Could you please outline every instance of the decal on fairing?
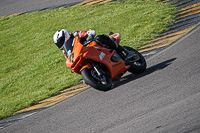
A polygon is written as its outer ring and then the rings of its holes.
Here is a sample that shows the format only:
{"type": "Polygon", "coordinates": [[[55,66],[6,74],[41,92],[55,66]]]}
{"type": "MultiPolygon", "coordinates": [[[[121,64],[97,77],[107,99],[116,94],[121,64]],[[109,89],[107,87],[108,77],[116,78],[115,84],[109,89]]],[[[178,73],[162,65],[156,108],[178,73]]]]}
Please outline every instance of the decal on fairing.
{"type": "Polygon", "coordinates": [[[100,60],[104,60],[103,59],[105,55],[105,53],[101,52],[100,56],[99,54],[100,60]]]}

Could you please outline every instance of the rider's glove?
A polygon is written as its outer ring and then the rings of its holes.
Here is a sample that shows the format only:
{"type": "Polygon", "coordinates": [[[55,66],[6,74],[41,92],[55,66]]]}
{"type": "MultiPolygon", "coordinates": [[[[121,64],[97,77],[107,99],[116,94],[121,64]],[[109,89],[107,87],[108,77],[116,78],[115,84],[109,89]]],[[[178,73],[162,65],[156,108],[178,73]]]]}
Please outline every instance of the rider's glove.
{"type": "Polygon", "coordinates": [[[91,29],[87,31],[88,36],[93,35],[93,38],[96,34],[96,31],[95,30],[91,30],[91,29]]]}
{"type": "Polygon", "coordinates": [[[95,37],[92,35],[88,35],[87,39],[86,37],[86,42],[92,41],[91,40],[95,37]]]}
{"type": "Polygon", "coordinates": [[[86,40],[87,42],[92,40],[95,36],[96,35],[96,31],[89,29],[91,30],[87,31],[88,38],[87,36],[86,40]]]}
{"type": "Polygon", "coordinates": [[[79,32],[77,31],[73,33],[73,36],[76,37],[80,34],[77,33],[79,32]]]}

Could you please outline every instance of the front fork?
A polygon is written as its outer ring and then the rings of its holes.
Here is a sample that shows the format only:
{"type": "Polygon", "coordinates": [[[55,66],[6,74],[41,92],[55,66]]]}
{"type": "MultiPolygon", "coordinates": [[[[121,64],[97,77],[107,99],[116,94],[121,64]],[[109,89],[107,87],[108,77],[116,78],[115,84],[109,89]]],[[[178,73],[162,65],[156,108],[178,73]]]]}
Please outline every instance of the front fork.
{"type": "Polygon", "coordinates": [[[96,72],[97,72],[98,76],[102,76],[102,75],[101,71],[99,71],[95,64],[94,64],[92,60],[90,60],[90,63],[96,72]]]}
{"type": "Polygon", "coordinates": [[[103,85],[107,84],[106,77],[102,72],[102,71],[98,69],[98,66],[97,68],[95,64],[92,60],[89,62],[94,69],[94,70],[96,73],[96,74],[92,73],[94,74],[90,73],[94,76],[92,77],[96,77],[94,78],[96,79],[100,82],[102,83],[100,84],[105,84],[103,85]],[[95,75],[97,74],[97,76],[95,75]]]}

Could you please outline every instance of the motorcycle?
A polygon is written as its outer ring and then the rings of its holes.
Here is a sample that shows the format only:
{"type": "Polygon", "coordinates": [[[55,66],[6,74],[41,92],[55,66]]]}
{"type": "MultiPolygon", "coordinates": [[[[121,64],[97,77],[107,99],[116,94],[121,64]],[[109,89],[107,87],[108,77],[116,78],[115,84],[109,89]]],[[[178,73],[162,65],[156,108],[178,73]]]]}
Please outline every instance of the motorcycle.
{"type": "MultiPolygon", "coordinates": [[[[94,40],[91,41],[84,44],[80,44],[80,40],[79,36],[74,38],[70,39],[65,43],[64,48],[65,52],[68,53],[69,48],[71,53],[67,55],[66,60],[66,66],[72,70],[74,72],[82,76],[84,82],[94,88],[101,91],[106,91],[112,88],[112,81],[117,80],[126,72],[128,71],[132,73],[137,74],[144,72],[146,69],[146,61],[144,57],[136,50],[132,48],[127,46],[122,46],[129,51],[132,51],[139,55],[140,59],[136,61],[132,61],[131,59],[127,61],[124,61],[116,51],[114,50],[109,49],[101,45],[94,40]],[[71,45],[67,45],[68,42],[71,45]]],[[[108,36],[119,44],[120,42],[120,34],[118,33],[113,34],[108,36]]]]}

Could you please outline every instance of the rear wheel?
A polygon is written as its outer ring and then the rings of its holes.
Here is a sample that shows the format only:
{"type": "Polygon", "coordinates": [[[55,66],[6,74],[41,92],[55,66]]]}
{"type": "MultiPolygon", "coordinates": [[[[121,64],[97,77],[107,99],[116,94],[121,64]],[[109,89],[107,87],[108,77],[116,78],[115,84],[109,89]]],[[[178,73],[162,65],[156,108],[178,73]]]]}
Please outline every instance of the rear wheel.
{"type": "Polygon", "coordinates": [[[106,91],[110,89],[112,85],[112,82],[110,76],[104,72],[104,71],[100,69],[100,70],[102,73],[102,74],[100,77],[94,69],[90,69],[86,68],[82,70],[81,73],[82,76],[84,81],[85,81],[86,84],[88,84],[94,88],[101,91],[106,91]]]}
{"type": "Polygon", "coordinates": [[[141,54],[136,50],[132,48],[127,46],[122,46],[129,51],[133,51],[134,52],[140,56],[140,59],[138,61],[132,62],[130,60],[129,65],[131,66],[128,70],[129,72],[137,74],[144,72],[146,69],[146,65],[147,67],[146,62],[146,61],[142,54],[141,54]]]}

